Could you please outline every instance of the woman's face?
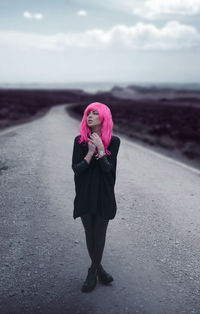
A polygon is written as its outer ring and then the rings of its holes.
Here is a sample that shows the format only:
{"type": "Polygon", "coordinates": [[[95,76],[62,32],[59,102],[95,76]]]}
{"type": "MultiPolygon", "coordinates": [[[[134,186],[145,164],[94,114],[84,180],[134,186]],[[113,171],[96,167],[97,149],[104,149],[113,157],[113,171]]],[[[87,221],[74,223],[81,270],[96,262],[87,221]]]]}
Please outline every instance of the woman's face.
{"type": "Polygon", "coordinates": [[[97,110],[92,110],[94,111],[89,111],[87,115],[87,123],[89,127],[92,127],[97,125],[101,125],[101,123],[98,112],[97,110]]]}

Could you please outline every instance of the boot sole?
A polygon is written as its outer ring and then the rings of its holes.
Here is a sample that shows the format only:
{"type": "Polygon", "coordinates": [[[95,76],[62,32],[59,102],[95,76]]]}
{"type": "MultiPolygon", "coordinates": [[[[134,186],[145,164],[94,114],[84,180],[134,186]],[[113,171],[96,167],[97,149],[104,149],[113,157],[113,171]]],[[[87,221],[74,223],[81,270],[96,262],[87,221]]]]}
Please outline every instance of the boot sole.
{"type": "Polygon", "coordinates": [[[96,285],[90,288],[82,287],[81,291],[84,292],[90,292],[94,289],[96,285]]]}
{"type": "Polygon", "coordinates": [[[90,292],[96,287],[97,281],[96,281],[94,285],[90,287],[82,286],[82,287],[81,291],[84,292],[90,292]]]}
{"type": "Polygon", "coordinates": [[[106,280],[100,279],[102,278],[98,276],[99,281],[103,284],[106,285],[113,281],[115,279],[112,278],[105,281],[106,280]]]}

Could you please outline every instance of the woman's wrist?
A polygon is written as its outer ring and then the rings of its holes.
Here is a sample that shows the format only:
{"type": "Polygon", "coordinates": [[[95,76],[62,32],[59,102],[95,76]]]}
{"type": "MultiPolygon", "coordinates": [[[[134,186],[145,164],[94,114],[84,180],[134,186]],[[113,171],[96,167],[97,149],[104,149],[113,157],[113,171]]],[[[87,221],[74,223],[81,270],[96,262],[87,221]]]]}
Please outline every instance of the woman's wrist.
{"type": "Polygon", "coordinates": [[[102,156],[106,155],[104,147],[100,147],[99,146],[98,151],[99,158],[104,157],[102,156]]]}
{"type": "Polygon", "coordinates": [[[83,158],[89,163],[90,163],[91,157],[92,159],[93,153],[89,151],[88,151],[87,155],[83,158]]]}
{"type": "Polygon", "coordinates": [[[97,147],[98,152],[102,151],[105,152],[104,146],[101,146],[97,147]]]}
{"type": "Polygon", "coordinates": [[[87,155],[89,156],[93,156],[94,152],[90,151],[88,151],[87,155]]]}

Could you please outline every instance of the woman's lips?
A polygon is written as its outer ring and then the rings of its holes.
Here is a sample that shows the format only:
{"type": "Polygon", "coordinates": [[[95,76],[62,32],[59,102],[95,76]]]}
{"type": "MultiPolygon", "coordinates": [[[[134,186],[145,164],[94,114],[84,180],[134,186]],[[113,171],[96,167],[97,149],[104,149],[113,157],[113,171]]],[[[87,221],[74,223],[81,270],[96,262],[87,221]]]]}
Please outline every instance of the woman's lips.
{"type": "Polygon", "coordinates": [[[94,120],[88,120],[88,122],[92,122],[94,120]]]}

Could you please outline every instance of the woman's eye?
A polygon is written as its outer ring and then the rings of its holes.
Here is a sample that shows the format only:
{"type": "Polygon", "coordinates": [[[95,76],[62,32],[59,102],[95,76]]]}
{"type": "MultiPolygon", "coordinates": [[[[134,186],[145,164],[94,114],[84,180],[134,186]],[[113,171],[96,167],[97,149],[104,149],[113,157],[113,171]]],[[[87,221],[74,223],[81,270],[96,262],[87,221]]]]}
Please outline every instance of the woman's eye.
{"type": "MultiPolygon", "coordinates": [[[[93,111],[93,113],[98,115],[98,112],[97,111],[93,111]]],[[[91,113],[90,112],[86,114],[88,115],[87,116],[91,113]]]]}

